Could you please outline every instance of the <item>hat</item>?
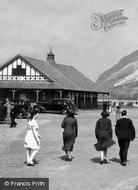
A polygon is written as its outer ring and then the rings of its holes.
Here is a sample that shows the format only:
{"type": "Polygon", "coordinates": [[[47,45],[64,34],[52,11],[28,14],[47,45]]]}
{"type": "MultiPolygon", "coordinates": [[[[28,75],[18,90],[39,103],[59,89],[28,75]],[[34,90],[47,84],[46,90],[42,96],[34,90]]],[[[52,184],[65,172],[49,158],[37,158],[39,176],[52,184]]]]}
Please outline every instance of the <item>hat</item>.
{"type": "Polygon", "coordinates": [[[101,116],[105,118],[108,117],[109,117],[109,113],[107,111],[103,111],[101,114],[101,116]]]}
{"type": "Polygon", "coordinates": [[[127,111],[125,110],[122,111],[122,116],[127,115],[127,111]]]}
{"type": "Polygon", "coordinates": [[[77,113],[73,110],[71,109],[67,109],[67,115],[77,115],[77,113]]]}

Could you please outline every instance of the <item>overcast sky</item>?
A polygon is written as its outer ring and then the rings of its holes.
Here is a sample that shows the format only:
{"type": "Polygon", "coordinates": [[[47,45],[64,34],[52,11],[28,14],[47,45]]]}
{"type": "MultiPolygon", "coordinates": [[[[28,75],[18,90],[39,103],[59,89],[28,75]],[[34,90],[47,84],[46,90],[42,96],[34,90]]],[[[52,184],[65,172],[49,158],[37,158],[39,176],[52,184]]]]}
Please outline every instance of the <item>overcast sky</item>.
{"type": "Polygon", "coordinates": [[[45,61],[50,46],[52,46],[55,57],[57,63],[71,65],[75,67],[93,81],[96,81],[97,77],[104,71],[110,68],[118,62],[120,58],[138,49],[138,0],[0,0],[0,64],[3,64],[15,55],[19,54],[41,59],[45,61]],[[94,31],[90,28],[92,14],[99,12],[103,14],[120,9],[124,9],[123,14],[128,17],[127,24],[119,27],[115,27],[111,30],[107,32],[102,30],[94,31]]]}

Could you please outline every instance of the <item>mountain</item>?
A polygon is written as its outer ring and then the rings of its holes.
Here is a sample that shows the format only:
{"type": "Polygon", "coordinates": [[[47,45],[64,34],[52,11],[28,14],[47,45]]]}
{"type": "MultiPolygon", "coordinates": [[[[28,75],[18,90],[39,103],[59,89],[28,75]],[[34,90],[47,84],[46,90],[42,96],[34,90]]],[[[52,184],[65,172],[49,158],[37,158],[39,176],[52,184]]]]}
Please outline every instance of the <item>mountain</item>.
{"type": "Polygon", "coordinates": [[[115,98],[126,99],[130,98],[133,99],[138,98],[138,49],[130,54],[124,57],[115,65],[111,68],[106,71],[99,76],[97,81],[96,82],[97,86],[103,90],[107,90],[110,92],[111,98],[115,98]]]}

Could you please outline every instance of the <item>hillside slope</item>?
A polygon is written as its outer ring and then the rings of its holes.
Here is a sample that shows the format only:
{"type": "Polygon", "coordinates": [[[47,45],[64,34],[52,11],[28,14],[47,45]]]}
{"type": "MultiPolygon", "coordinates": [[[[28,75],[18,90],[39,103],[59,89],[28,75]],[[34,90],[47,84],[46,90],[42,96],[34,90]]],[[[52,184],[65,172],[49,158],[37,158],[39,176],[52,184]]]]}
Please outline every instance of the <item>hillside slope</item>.
{"type": "Polygon", "coordinates": [[[128,98],[134,98],[138,97],[138,50],[137,50],[132,53],[124,57],[115,65],[111,68],[106,71],[99,76],[97,81],[96,82],[97,86],[104,90],[109,90],[111,94],[111,97],[116,98],[120,97],[119,98],[123,97],[128,98]]]}

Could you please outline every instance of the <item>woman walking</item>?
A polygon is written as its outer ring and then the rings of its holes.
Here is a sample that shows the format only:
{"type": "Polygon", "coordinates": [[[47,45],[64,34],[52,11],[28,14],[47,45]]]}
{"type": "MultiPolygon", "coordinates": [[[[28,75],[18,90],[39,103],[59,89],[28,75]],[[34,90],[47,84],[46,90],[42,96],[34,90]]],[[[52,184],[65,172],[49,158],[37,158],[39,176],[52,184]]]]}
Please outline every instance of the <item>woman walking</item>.
{"type": "Polygon", "coordinates": [[[117,122],[117,120],[121,118],[121,113],[122,113],[120,109],[122,107],[118,106],[116,108],[116,112],[115,110],[116,114],[115,122],[117,122]]]}
{"type": "Polygon", "coordinates": [[[100,151],[101,159],[100,164],[104,164],[108,163],[107,158],[106,160],[107,152],[108,148],[114,144],[115,143],[112,139],[112,127],[111,120],[108,118],[107,118],[109,115],[107,111],[103,111],[101,114],[102,118],[99,119],[96,124],[95,131],[95,135],[97,139],[97,143],[95,145],[96,150],[100,151]]]}
{"type": "Polygon", "coordinates": [[[72,109],[71,111],[70,108],[67,112],[67,116],[63,119],[61,126],[64,129],[63,134],[63,145],[62,150],[65,151],[66,155],[66,161],[70,161],[72,160],[71,153],[73,151],[73,147],[75,142],[75,140],[78,134],[78,127],[77,120],[74,115],[76,114],[74,113],[72,109]]]}
{"type": "Polygon", "coordinates": [[[38,132],[38,129],[39,127],[36,120],[38,116],[38,112],[36,111],[32,111],[34,112],[31,112],[28,120],[28,124],[29,128],[26,134],[25,138],[25,142],[24,147],[26,148],[27,162],[27,166],[33,166],[34,164],[34,160],[33,162],[34,157],[38,152],[40,148],[40,136],[38,132]]]}

